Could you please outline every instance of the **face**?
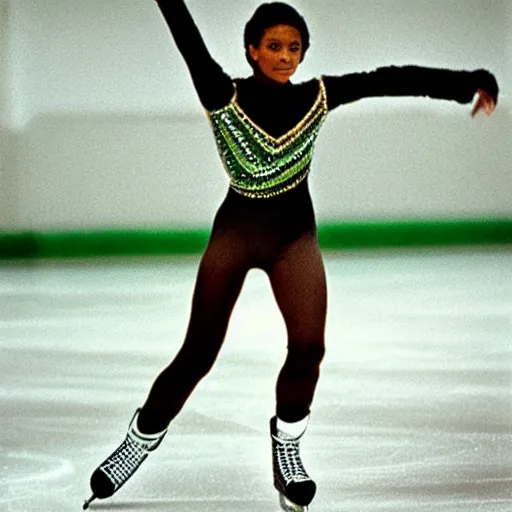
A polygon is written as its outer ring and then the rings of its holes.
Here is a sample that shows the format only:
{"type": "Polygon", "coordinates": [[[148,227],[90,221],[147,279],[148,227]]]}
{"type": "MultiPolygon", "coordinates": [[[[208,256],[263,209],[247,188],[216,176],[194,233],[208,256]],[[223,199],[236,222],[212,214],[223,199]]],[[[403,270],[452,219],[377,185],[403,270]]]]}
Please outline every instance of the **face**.
{"type": "Polygon", "coordinates": [[[266,30],[263,35],[258,48],[256,48],[252,45],[249,46],[249,52],[253,60],[257,62],[259,68],[263,74],[275,81],[281,83],[286,83],[295,72],[302,59],[302,41],[300,31],[289,25],[276,25],[266,30]]]}

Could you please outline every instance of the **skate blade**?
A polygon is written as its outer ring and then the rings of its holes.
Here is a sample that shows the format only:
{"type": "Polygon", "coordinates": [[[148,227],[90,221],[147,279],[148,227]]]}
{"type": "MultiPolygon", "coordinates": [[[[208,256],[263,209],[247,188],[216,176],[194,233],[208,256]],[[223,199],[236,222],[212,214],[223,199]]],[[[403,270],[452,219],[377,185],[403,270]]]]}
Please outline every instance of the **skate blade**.
{"type": "Polygon", "coordinates": [[[83,510],[87,510],[89,506],[96,498],[96,497],[94,494],[90,499],[84,502],[83,506],[83,510]]]}
{"type": "Polygon", "coordinates": [[[299,505],[296,504],[291,501],[282,494],[281,495],[280,493],[279,498],[281,509],[285,512],[306,512],[308,511],[308,507],[299,505]]]}

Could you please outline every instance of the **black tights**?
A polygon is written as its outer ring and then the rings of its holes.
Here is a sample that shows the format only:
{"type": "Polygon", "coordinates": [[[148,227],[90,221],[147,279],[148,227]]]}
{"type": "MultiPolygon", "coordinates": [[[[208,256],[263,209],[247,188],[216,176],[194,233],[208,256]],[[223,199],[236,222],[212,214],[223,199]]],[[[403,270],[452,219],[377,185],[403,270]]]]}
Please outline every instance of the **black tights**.
{"type": "Polygon", "coordinates": [[[267,272],[276,301],[285,321],[288,337],[287,356],[278,378],[276,388],[276,414],[285,421],[293,422],[304,418],[309,412],[319,374],[320,364],[324,355],[324,334],[326,311],[326,285],[324,268],[315,230],[309,231],[280,246],[275,241],[264,244],[255,231],[251,233],[251,243],[246,243],[229,230],[214,230],[199,267],[193,298],[191,315],[184,343],[174,360],[156,379],[140,414],[139,427],[142,432],[151,433],[164,430],[181,409],[198,383],[212,368],[224,340],[230,316],[248,271],[252,268],[260,268],[267,272]]]}

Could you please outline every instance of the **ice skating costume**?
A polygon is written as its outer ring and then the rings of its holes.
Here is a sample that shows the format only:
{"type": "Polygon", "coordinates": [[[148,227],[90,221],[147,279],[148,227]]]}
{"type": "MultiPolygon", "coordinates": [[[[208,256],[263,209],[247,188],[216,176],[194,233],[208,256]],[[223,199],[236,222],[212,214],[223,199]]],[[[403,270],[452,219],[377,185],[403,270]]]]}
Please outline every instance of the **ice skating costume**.
{"type": "Polygon", "coordinates": [[[301,122],[294,129],[278,138],[274,138],[252,122],[238,105],[236,92],[227,107],[208,113],[210,118],[221,158],[230,177],[230,187],[243,195],[254,198],[266,198],[278,195],[296,187],[307,175],[310,168],[315,142],[322,124],[327,114],[327,105],[325,87],[320,79],[318,95],[312,107],[301,122]]]}
{"type": "MultiPolygon", "coordinates": [[[[367,97],[388,96],[423,96],[469,103],[480,88],[497,99],[498,87],[492,74],[484,70],[458,71],[410,66],[380,68],[374,71],[316,78],[299,84],[279,84],[263,77],[231,78],[211,56],[183,0],[159,0],[158,4],[178,48],[185,60],[201,103],[210,121],[221,159],[229,176],[229,190],[216,215],[209,241],[198,270],[189,323],[183,345],[172,362],[156,379],[145,403],[131,422],[126,439],[118,449],[100,465],[91,478],[93,497],[84,504],[85,509],[94,499],[109,497],[130,478],[150,452],[159,445],[169,424],[179,412],[198,383],[209,372],[217,357],[225,337],[230,316],[248,271],[258,267],[267,273],[288,334],[287,356],[276,385],[276,417],[287,423],[298,422],[308,416],[323,356],[326,309],[326,285],[322,258],[316,235],[316,224],[308,184],[315,141],[326,115],[341,105],[367,97]]],[[[281,435],[274,417],[271,426],[275,486],[283,498],[303,506],[292,510],[304,510],[313,497],[316,487],[303,468],[298,451],[298,439],[281,435]]]]}
{"type": "Polygon", "coordinates": [[[184,344],[177,357],[156,381],[147,403],[141,411],[141,418],[157,418],[152,430],[163,430],[181,408],[199,379],[209,371],[223,342],[229,318],[247,271],[258,267],[268,274],[274,294],[285,320],[288,334],[287,358],[277,385],[277,409],[279,417],[286,421],[296,421],[308,414],[323,354],[326,302],[326,286],[322,260],[316,236],[316,224],[308,183],[315,140],[327,115],[341,105],[367,97],[388,96],[420,96],[470,103],[479,87],[497,98],[498,87],[494,76],[486,70],[458,71],[411,66],[379,68],[373,71],[333,76],[324,75],[298,84],[280,84],[256,74],[247,78],[234,78],[228,75],[210,54],[184,0],[159,0],[159,7],[188,69],[201,103],[211,124],[220,157],[229,176],[228,192],[216,215],[208,245],[199,270],[189,326],[184,344]],[[168,397],[168,389],[173,389],[172,397],[168,397]]]}
{"type": "MultiPolygon", "coordinates": [[[[186,62],[201,103],[208,114],[222,161],[230,179],[230,190],[253,199],[263,199],[284,194],[300,185],[307,189],[307,176],[310,170],[315,140],[326,115],[341,105],[367,97],[390,96],[420,96],[469,103],[479,87],[497,97],[498,89],[494,77],[484,70],[468,72],[410,66],[398,67],[392,66],[380,68],[371,72],[354,73],[338,76],[325,76],[298,84],[263,83],[254,77],[235,79],[229,76],[211,56],[183,0],[160,0],[158,4],[179,50],[186,62]]],[[[309,194],[305,190],[303,195],[296,195],[300,202],[309,194]]],[[[310,229],[313,214],[310,210],[310,222],[305,222],[310,229]]],[[[287,200],[282,206],[288,208],[290,204],[287,200]]],[[[232,196],[227,195],[228,206],[232,196]]]]}

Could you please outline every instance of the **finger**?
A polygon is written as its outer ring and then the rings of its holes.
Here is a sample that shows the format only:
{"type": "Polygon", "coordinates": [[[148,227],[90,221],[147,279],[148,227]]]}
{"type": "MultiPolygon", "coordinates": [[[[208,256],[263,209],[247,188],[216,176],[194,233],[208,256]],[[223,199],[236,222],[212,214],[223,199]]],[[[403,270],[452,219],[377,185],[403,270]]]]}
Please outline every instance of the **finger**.
{"type": "Polygon", "coordinates": [[[475,116],[481,108],[481,99],[479,98],[477,102],[475,104],[472,110],[472,117],[476,117],[475,116]]]}
{"type": "Polygon", "coordinates": [[[488,116],[492,115],[493,112],[495,108],[495,102],[490,98],[488,98],[485,102],[485,111],[487,115],[488,116]]]}
{"type": "Polygon", "coordinates": [[[490,94],[485,91],[481,90],[479,90],[480,97],[483,101],[487,112],[489,108],[491,113],[493,112],[496,106],[496,99],[490,94]]]}

